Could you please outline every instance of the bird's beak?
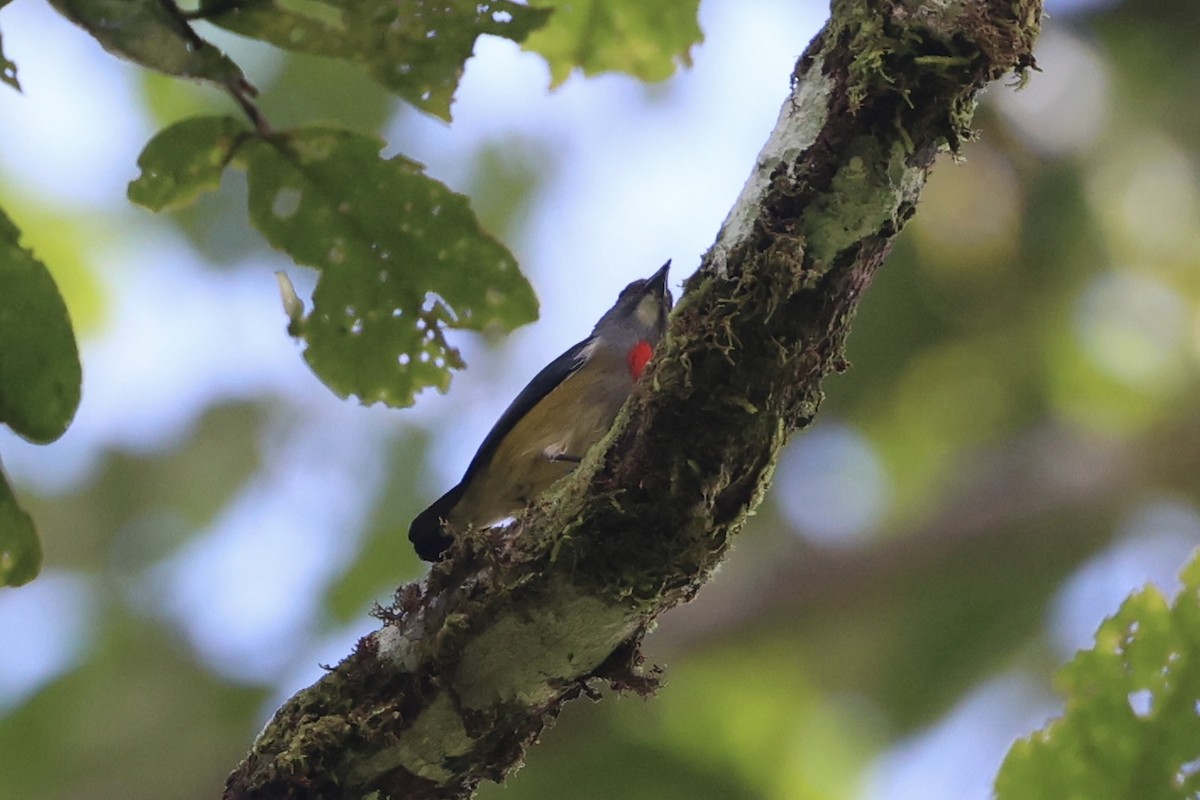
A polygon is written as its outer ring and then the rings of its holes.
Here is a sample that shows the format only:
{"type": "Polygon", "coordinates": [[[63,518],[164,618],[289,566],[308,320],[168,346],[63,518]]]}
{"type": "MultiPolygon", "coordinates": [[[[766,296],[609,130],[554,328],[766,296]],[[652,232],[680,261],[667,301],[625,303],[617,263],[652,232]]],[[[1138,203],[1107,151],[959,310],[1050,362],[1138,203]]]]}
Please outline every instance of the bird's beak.
{"type": "Polygon", "coordinates": [[[669,259],[661,268],[648,279],[645,285],[647,289],[655,291],[659,294],[664,296],[668,294],[667,287],[667,277],[671,262],[669,259]]]}

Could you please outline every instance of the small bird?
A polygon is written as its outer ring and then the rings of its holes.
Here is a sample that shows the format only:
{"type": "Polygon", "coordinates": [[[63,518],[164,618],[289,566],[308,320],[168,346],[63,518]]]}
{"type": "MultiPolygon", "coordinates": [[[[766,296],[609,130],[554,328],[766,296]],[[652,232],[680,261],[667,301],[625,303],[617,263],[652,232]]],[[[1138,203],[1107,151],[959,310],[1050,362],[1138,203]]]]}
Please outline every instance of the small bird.
{"type": "Polygon", "coordinates": [[[674,300],[666,285],[669,261],[648,279],[632,281],[620,294],[614,306],[601,317],[590,335],[543,368],[509,405],[484,440],[459,483],[421,513],[410,523],[409,538],[422,560],[436,561],[451,543],[453,535],[469,526],[481,529],[512,516],[580,462],[588,449],[606,434],[643,371],[663,333],[674,300]]]}

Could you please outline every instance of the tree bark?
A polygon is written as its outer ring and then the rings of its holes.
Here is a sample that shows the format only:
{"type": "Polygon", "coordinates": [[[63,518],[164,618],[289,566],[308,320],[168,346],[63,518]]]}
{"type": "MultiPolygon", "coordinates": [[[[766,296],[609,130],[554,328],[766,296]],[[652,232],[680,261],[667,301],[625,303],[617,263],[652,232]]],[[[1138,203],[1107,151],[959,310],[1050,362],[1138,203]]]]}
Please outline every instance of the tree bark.
{"type": "Polygon", "coordinates": [[[704,584],[768,486],[777,453],[790,434],[810,423],[819,406],[824,375],[844,368],[843,343],[861,295],[913,210],[935,156],[968,138],[977,92],[990,81],[1034,66],[1031,49],[1040,24],[1041,0],[834,0],[831,18],[794,67],[793,87],[756,167],[698,271],[689,278],[665,340],[613,430],[574,472],[501,536],[485,533],[462,536],[424,582],[401,587],[381,629],[361,640],[353,655],[281,707],[226,784],[225,798],[332,798],[336,797],[467,798],[482,779],[501,781],[566,701],[588,692],[593,680],[647,693],[655,680],[640,669],[639,641],[663,611],[690,598],[704,584]]]}

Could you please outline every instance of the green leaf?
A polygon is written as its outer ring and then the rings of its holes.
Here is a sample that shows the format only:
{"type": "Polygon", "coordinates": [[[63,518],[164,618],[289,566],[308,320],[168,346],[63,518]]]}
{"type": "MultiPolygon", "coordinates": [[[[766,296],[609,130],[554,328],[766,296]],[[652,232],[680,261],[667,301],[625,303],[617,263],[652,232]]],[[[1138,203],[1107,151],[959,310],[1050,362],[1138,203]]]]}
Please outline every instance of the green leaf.
{"type": "Polygon", "coordinates": [[[1009,752],[996,781],[996,800],[1156,800],[1196,798],[1200,789],[1200,561],[1199,552],[1181,574],[1185,586],[1172,605],[1152,586],[1130,595],[1117,614],[1104,622],[1098,630],[1094,649],[1079,652],[1058,678],[1067,695],[1066,714],[1029,738],[1017,742],[1009,752]]]}
{"type": "Polygon", "coordinates": [[[154,211],[180,208],[192,203],[201,193],[219,188],[221,176],[235,149],[249,130],[240,120],[225,116],[209,116],[186,119],[159,132],[144,148],[138,159],[141,174],[128,186],[128,196],[131,201],[154,211]]]}
{"type": "Polygon", "coordinates": [[[657,2],[642,0],[538,0],[539,5],[556,10],[549,24],[530,35],[523,45],[524,49],[539,53],[550,65],[553,86],[561,85],[575,68],[581,68],[586,76],[612,71],[627,73],[646,81],[664,80],[673,74],[678,64],[691,65],[690,48],[704,40],[697,19],[699,0],[661,0],[657,2]]]}
{"type": "Polygon", "coordinates": [[[0,586],[20,586],[34,579],[40,570],[42,561],[42,550],[32,518],[20,508],[1,468],[0,471],[0,586]]]}
{"type": "Polygon", "coordinates": [[[337,393],[398,406],[411,404],[417,392],[427,386],[447,389],[450,368],[463,366],[457,352],[444,342],[444,327],[478,329],[495,326],[508,330],[536,318],[536,298],[507,249],[481,230],[466,198],[425,175],[422,166],[403,157],[381,158],[379,140],[339,129],[309,128],[270,141],[254,140],[239,150],[233,162],[247,169],[251,220],[270,242],[299,262],[321,270],[312,311],[296,328],[308,346],[305,356],[316,373],[337,393]]]}
{"type": "Polygon", "coordinates": [[[52,5],[62,14],[89,32],[109,52],[155,70],[175,76],[210,81],[219,85],[241,90],[246,87],[245,78],[239,67],[219,50],[196,35],[172,3],[159,0],[50,0],[52,5]]]}
{"type": "Polygon", "coordinates": [[[80,399],[81,370],[74,335],[65,305],[48,270],[33,255],[19,244],[20,233],[7,216],[0,212],[0,420],[26,439],[39,443],[51,442],[62,435],[73,417],[80,399]]]}
{"type": "MultiPolygon", "coordinates": [[[[362,65],[378,82],[423,110],[449,121],[452,100],[467,59],[472,55],[475,41],[480,35],[491,34],[519,42],[545,22],[550,12],[505,0],[247,0],[225,12],[211,14],[210,21],[243,35],[261,39],[283,48],[348,60],[362,65]]],[[[230,5],[222,0],[208,0],[201,8],[230,5]]]]}
{"type": "Polygon", "coordinates": [[[300,263],[322,270],[314,295],[314,309],[306,318],[297,313],[290,329],[308,344],[305,357],[319,377],[338,393],[399,406],[411,404],[417,392],[431,385],[444,391],[449,385],[449,369],[463,366],[459,354],[444,341],[445,328],[482,329],[493,326],[508,330],[536,318],[536,298],[508,250],[482,230],[466,198],[425,175],[422,166],[403,157],[381,158],[381,141],[342,129],[315,127],[264,138],[230,117],[206,117],[182,121],[155,136],[138,159],[143,173],[129,185],[129,198],[153,210],[185,205],[207,189],[217,187],[225,163],[248,171],[250,219],[272,244],[300,263]]]}

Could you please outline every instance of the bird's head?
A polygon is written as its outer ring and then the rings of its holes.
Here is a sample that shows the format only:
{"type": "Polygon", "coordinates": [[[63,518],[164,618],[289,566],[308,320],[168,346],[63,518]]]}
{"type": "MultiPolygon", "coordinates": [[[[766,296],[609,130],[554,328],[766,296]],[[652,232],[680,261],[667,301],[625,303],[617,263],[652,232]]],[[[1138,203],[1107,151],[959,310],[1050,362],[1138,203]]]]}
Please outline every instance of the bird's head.
{"type": "Polygon", "coordinates": [[[667,286],[667,276],[670,265],[669,261],[650,277],[633,281],[622,290],[615,305],[598,321],[592,335],[606,346],[626,354],[631,373],[636,381],[666,329],[667,316],[673,305],[673,297],[667,286]]]}

